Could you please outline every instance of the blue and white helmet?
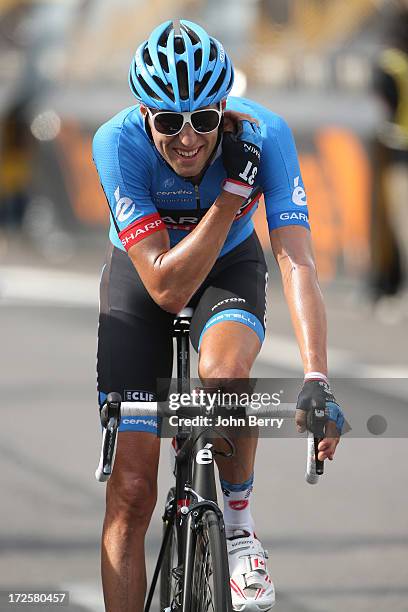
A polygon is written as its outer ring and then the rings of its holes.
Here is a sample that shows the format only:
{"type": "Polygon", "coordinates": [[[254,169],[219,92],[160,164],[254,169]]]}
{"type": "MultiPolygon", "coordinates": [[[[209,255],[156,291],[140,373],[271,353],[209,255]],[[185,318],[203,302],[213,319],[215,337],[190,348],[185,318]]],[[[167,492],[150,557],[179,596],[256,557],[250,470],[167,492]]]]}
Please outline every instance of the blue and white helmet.
{"type": "Polygon", "coordinates": [[[232,63],[220,42],[209,36],[203,28],[192,22],[180,19],[179,33],[176,33],[173,21],[167,21],[155,28],[148,39],[139,46],[132,61],[129,72],[129,84],[132,92],[139,102],[151,108],[172,111],[192,111],[218,102],[227,97],[233,85],[234,73],[232,63]]]}

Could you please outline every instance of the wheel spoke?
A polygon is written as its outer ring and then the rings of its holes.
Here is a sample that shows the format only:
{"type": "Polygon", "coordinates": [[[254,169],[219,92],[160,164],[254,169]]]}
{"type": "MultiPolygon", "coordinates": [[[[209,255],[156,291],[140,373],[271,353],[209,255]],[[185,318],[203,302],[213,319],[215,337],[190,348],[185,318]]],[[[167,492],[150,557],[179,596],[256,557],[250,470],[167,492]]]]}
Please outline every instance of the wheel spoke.
{"type": "Polygon", "coordinates": [[[196,551],[197,557],[195,565],[195,573],[193,579],[193,596],[196,601],[196,608],[197,612],[215,612],[213,597],[213,591],[211,581],[212,571],[212,567],[208,536],[203,524],[197,536],[197,544],[196,551]]]}

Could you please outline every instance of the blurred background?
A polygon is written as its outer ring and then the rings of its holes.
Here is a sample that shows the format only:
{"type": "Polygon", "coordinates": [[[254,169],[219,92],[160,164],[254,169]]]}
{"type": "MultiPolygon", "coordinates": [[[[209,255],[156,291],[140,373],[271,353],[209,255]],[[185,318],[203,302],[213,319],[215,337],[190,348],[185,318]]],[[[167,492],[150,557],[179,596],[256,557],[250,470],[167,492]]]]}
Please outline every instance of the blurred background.
{"type": "MultiPolygon", "coordinates": [[[[47,585],[72,590],[72,610],[102,611],[98,561],[99,534],[103,515],[103,486],[92,481],[100,446],[94,379],[99,273],[107,242],[108,210],[91,157],[91,141],[97,127],[123,108],[134,103],[126,82],[129,62],[138,44],[163,20],[184,17],[198,22],[224,43],[238,71],[234,93],[257,100],[285,118],[294,132],[307,191],[316,258],[328,310],[331,376],[396,379],[389,394],[360,397],[364,416],[392,410],[406,420],[408,313],[408,1],[401,0],[55,0],[0,0],[0,312],[2,347],[1,387],[13,410],[1,409],[8,426],[0,434],[0,455],[4,464],[0,524],[0,588],[47,585]]],[[[406,516],[406,439],[344,440],[341,456],[318,488],[306,487],[302,480],[304,445],[291,440],[260,447],[257,476],[257,525],[271,551],[279,598],[278,611],[408,610],[408,528],[406,516]],[[277,465],[274,477],[261,466],[277,465]]],[[[300,374],[299,360],[276,269],[271,260],[268,335],[254,376],[287,376],[300,374]]],[[[160,539],[160,507],[154,517],[147,553],[149,569],[160,539]]],[[[267,256],[271,259],[262,205],[255,221],[267,256]]],[[[350,403],[361,395],[362,384],[350,383],[350,403]]],[[[160,475],[163,488],[170,480],[165,460],[160,475]]]]}

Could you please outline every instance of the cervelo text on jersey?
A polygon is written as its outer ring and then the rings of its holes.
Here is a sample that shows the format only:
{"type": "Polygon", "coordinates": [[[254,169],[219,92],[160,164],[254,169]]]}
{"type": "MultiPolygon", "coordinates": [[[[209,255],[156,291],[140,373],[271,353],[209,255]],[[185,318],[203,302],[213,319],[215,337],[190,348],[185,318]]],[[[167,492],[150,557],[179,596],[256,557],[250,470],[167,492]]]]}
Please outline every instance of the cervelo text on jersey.
{"type": "MultiPolygon", "coordinates": [[[[115,246],[124,250],[153,233],[167,228],[172,247],[197,225],[219,195],[226,177],[220,146],[198,186],[177,175],[163,159],[150,138],[138,105],[123,110],[98,129],[93,142],[93,156],[111,213],[110,239],[115,246]]],[[[260,123],[263,142],[259,171],[254,179],[252,198],[244,203],[231,227],[220,256],[225,254],[248,237],[254,230],[252,216],[262,191],[264,196],[269,230],[288,225],[299,225],[309,228],[306,194],[302,180],[294,141],[290,129],[282,118],[253,101],[242,98],[228,97],[227,109],[248,114],[256,118],[260,123]]]]}

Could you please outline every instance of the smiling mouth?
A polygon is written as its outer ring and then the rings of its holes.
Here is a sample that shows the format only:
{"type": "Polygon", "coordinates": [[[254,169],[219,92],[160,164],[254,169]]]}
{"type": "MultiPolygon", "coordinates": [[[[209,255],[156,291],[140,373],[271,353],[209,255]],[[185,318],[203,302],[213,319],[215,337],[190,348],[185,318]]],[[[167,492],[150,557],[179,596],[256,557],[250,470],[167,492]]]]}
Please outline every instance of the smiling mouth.
{"type": "Polygon", "coordinates": [[[174,149],[178,157],[187,160],[192,160],[196,158],[202,147],[198,147],[194,149],[189,151],[178,149],[174,149]]]}

